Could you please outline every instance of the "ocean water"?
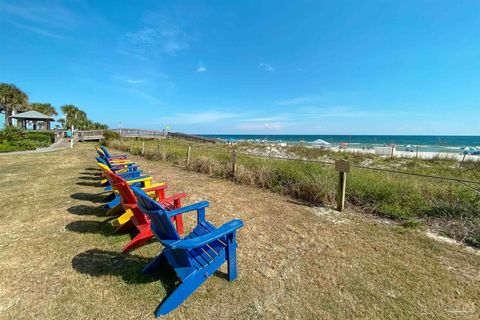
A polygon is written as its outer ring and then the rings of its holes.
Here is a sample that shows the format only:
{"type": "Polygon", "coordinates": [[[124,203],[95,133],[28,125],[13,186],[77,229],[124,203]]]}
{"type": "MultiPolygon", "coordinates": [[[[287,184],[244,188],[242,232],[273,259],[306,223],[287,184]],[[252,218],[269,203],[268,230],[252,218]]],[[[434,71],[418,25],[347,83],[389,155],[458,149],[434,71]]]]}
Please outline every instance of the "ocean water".
{"type": "Polygon", "coordinates": [[[294,144],[302,142],[311,142],[321,138],[337,147],[340,143],[348,143],[348,148],[362,148],[372,146],[380,146],[388,144],[395,144],[400,151],[408,145],[418,146],[420,151],[448,152],[457,153],[461,152],[463,147],[477,147],[480,151],[480,136],[427,136],[423,135],[419,136],[411,135],[255,135],[227,134],[223,135],[219,134],[199,134],[199,136],[210,138],[217,138],[229,141],[259,141],[282,142],[289,144],[294,144]]]}

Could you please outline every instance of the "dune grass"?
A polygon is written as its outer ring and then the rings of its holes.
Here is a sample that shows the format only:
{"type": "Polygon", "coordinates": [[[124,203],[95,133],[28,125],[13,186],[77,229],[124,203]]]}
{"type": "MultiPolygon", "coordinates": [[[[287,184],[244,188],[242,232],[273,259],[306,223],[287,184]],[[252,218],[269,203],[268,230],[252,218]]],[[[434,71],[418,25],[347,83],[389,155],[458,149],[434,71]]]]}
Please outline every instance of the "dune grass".
{"type": "MultiPolygon", "coordinates": [[[[353,168],[348,178],[347,189],[347,201],[349,205],[363,211],[398,220],[406,226],[417,227],[422,225],[432,228],[438,233],[475,246],[480,246],[480,185],[468,185],[447,181],[353,168]]],[[[332,166],[296,160],[291,161],[255,157],[239,154],[237,162],[237,170],[234,180],[238,183],[264,188],[314,204],[332,205],[335,201],[337,175],[332,166]]],[[[138,155],[142,153],[145,158],[155,160],[164,160],[177,165],[186,166],[187,146],[192,147],[189,169],[216,177],[231,178],[231,151],[235,149],[241,151],[245,148],[263,148],[259,145],[241,144],[236,146],[221,144],[214,145],[188,142],[176,139],[170,139],[162,141],[116,140],[108,142],[112,147],[138,155]]],[[[416,173],[468,179],[480,178],[480,164],[469,162],[461,165],[450,160],[440,159],[425,160],[411,159],[385,159],[371,155],[334,152],[297,146],[287,148],[287,152],[309,159],[331,160],[345,158],[356,164],[368,162],[370,166],[387,168],[416,173]]]]}
{"type": "MultiPolygon", "coordinates": [[[[340,214],[327,208],[306,206],[273,192],[185,170],[166,162],[131,156],[158,181],[167,181],[170,192],[187,191],[186,204],[206,199],[211,202],[206,217],[217,226],[234,218],[242,219],[246,225],[238,234],[238,280],[229,284],[224,277],[225,268],[213,276],[180,307],[165,318],[170,319],[314,319],[478,319],[480,315],[480,257],[459,246],[437,242],[414,230],[385,224],[350,211],[340,214]]],[[[120,254],[121,246],[129,239],[129,235],[114,235],[102,210],[102,198],[96,185],[93,144],[79,144],[74,150],[0,158],[0,203],[0,319],[153,319],[152,313],[157,305],[175,285],[175,275],[166,268],[153,275],[142,275],[139,270],[161,250],[161,244],[154,242],[129,254],[120,254]]],[[[185,215],[187,229],[192,227],[194,215],[185,215]]]]}

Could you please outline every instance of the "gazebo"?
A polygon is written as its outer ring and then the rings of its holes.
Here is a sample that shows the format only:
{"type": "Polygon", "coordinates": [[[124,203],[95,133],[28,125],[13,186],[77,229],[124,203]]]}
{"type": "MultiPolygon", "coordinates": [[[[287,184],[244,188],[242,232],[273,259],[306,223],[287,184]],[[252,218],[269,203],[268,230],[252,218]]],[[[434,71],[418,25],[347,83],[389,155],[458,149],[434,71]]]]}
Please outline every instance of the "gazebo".
{"type": "Polygon", "coordinates": [[[17,126],[21,127],[25,129],[36,130],[50,130],[50,122],[55,121],[52,117],[46,115],[36,111],[28,111],[11,116],[12,119],[17,119],[17,126]]]}

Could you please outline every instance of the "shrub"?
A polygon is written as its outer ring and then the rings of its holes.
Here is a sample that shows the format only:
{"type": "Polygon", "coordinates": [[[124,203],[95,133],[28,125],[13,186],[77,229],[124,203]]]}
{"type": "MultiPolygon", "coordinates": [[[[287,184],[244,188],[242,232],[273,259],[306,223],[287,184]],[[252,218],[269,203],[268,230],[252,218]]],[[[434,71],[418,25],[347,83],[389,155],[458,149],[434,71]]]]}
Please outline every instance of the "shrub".
{"type": "Polygon", "coordinates": [[[105,140],[108,141],[118,139],[120,139],[120,134],[114,131],[110,130],[105,130],[104,133],[105,140]]]}
{"type": "Polygon", "coordinates": [[[27,150],[33,150],[39,147],[46,147],[50,145],[54,140],[54,132],[28,132],[24,131],[20,128],[12,126],[8,126],[0,131],[0,146],[1,144],[0,152],[20,151],[27,150]]]}
{"type": "Polygon", "coordinates": [[[10,145],[2,144],[0,144],[0,153],[7,152],[18,151],[18,148],[14,146],[10,145]]]}
{"type": "Polygon", "coordinates": [[[42,142],[42,144],[44,143],[48,143],[50,144],[54,142],[54,136],[55,136],[53,132],[25,132],[24,135],[25,138],[31,140],[42,142]]]}
{"type": "Polygon", "coordinates": [[[7,126],[2,130],[0,130],[0,143],[2,143],[10,141],[15,141],[22,140],[24,137],[24,131],[20,128],[13,126],[7,126]]]}

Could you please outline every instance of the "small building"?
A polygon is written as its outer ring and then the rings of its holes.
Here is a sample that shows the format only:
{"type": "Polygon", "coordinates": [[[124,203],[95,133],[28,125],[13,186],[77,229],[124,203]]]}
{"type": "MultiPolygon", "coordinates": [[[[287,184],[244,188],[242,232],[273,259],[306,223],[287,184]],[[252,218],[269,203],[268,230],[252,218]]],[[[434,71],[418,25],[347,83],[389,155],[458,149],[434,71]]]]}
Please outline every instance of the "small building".
{"type": "Polygon", "coordinates": [[[37,111],[32,110],[14,115],[10,117],[17,120],[17,126],[27,130],[50,130],[50,122],[56,121],[52,117],[48,116],[37,111]]]}

